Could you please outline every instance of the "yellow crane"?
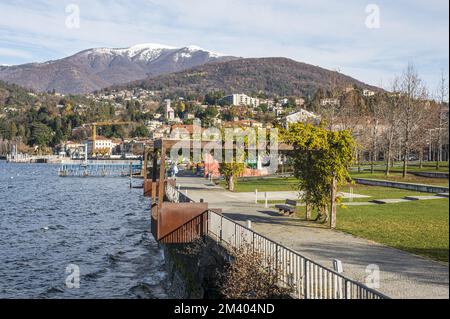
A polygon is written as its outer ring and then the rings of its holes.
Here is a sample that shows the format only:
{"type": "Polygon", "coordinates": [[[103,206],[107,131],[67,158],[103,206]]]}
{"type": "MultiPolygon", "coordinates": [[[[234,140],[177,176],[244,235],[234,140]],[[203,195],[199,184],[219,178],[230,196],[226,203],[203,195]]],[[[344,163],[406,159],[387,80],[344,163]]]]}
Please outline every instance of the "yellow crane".
{"type": "Polygon", "coordinates": [[[109,121],[105,122],[98,122],[87,124],[85,125],[87,126],[91,126],[92,128],[92,154],[95,154],[96,149],[97,129],[98,126],[108,126],[121,125],[125,125],[134,124],[133,122],[117,121],[109,121]]]}

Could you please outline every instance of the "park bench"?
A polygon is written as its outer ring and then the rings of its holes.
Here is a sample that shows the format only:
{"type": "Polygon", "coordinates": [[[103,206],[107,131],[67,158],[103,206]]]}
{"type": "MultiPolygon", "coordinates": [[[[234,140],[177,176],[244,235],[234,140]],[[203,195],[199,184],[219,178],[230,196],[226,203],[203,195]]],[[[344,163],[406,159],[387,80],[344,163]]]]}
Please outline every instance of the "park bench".
{"type": "Polygon", "coordinates": [[[297,201],[293,200],[286,199],[285,204],[281,204],[274,206],[279,209],[280,213],[283,212],[283,214],[284,214],[288,213],[289,215],[290,216],[294,214],[296,209],[297,203],[297,201]]]}

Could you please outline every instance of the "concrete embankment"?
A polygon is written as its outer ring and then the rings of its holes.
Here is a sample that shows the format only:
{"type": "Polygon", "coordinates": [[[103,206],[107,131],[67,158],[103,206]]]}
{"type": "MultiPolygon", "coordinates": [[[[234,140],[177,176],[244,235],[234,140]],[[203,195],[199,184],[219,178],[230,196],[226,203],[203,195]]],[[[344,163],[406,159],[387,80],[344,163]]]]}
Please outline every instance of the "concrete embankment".
{"type": "Polygon", "coordinates": [[[354,181],[359,184],[367,185],[372,186],[377,186],[397,188],[402,189],[420,192],[425,192],[437,194],[442,193],[448,193],[450,188],[446,187],[420,184],[407,183],[390,181],[382,180],[370,179],[354,178],[354,181]]]}
{"type": "Polygon", "coordinates": [[[437,178],[448,179],[449,177],[449,173],[439,172],[410,172],[410,174],[416,175],[416,176],[432,178],[437,178]]]}

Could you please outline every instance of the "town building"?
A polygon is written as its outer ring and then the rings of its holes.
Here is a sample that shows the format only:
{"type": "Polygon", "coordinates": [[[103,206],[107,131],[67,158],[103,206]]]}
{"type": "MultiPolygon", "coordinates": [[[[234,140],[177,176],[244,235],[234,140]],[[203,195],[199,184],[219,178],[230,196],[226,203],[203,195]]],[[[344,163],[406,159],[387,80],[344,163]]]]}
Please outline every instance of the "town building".
{"type": "Polygon", "coordinates": [[[335,98],[325,98],[320,101],[321,106],[339,106],[340,104],[340,103],[339,99],[335,98]]]}
{"type": "Polygon", "coordinates": [[[240,105],[244,105],[249,106],[258,107],[260,103],[259,99],[250,97],[244,94],[234,94],[223,97],[225,98],[222,99],[227,103],[231,105],[236,105],[236,106],[240,105]]]}
{"type": "Polygon", "coordinates": [[[171,101],[172,100],[169,99],[165,100],[166,105],[165,108],[165,116],[166,120],[171,121],[173,121],[175,118],[175,112],[173,108],[171,106],[171,101]]]}
{"type": "Polygon", "coordinates": [[[375,92],[370,90],[365,89],[364,91],[363,89],[363,95],[366,97],[370,97],[375,95],[375,92]]]}
{"type": "MultiPolygon", "coordinates": [[[[95,150],[97,151],[102,150],[106,150],[106,155],[111,155],[113,150],[117,145],[110,139],[102,136],[98,136],[96,137],[95,146],[95,150]]],[[[93,140],[91,139],[86,140],[87,146],[88,154],[91,154],[93,149],[93,140]]]]}
{"type": "Polygon", "coordinates": [[[303,109],[300,109],[300,110],[294,113],[288,114],[284,120],[285,126],[287,128],[288,128],[290,124],[299,123],[305,123],[310,122],[308,123],[316,124],[320,123],[320,116],[317,115],[313,113],[303,109]]]}

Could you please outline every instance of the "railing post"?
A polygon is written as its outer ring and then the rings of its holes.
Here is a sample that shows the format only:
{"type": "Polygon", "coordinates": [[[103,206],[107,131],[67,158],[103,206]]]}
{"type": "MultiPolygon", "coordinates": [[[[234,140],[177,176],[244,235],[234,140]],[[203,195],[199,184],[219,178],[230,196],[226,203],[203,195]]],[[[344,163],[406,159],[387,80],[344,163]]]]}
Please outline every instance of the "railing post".
{"type": "Polygon", "coordinates": [[[345,279],[344,282],[344,299],[346,299],[347,301],[348,297],[348,280],[345,279]]]}
{"type": "Polygon", "coordinates": [[[220,241],[222,244],[223,238],[223,216],[220,216],[220,241]]]}
{"type": "Polygon", "coordinates": [[[235,248],[237,248],[237,223],[235,223],[235,230],[234,234],[235,240],[235,248]]]}
{"type": "Polygon", "coordinates": [[[303,278],[304,288],[304,293],[305,299],[308,299],[308,267],[307,269],[308,264],[308,260],[306,259],[304,259],[303,268],[304,266],[304,274],[303,278]]]}
{"type": "Polygon", "coordinates": [[[254,254],[255,251],[255,232],[252,232],[252,250],[254,254]]]}

